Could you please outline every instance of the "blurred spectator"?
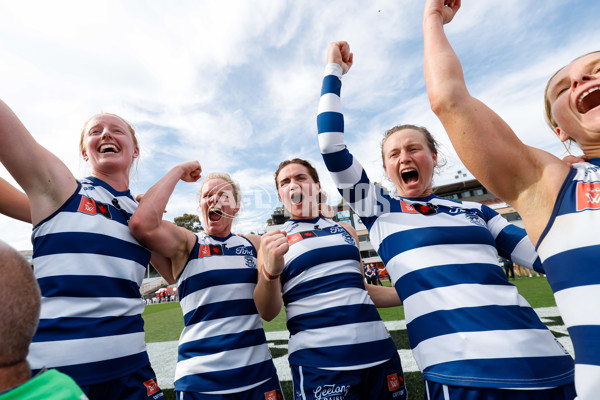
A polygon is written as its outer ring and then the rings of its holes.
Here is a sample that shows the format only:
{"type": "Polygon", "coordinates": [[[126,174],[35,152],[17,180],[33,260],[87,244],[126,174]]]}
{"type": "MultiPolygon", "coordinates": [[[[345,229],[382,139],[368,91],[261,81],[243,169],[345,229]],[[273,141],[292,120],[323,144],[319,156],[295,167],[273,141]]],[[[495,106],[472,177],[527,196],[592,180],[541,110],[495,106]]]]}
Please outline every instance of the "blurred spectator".
{"type": "Polygon", "coordinates": [[[500,260],[504,269],[506,275],[510,280],[510,278],[515,279],[515,271],[514,266],[512,261],[504,258],[500,258],[500,260]]]}

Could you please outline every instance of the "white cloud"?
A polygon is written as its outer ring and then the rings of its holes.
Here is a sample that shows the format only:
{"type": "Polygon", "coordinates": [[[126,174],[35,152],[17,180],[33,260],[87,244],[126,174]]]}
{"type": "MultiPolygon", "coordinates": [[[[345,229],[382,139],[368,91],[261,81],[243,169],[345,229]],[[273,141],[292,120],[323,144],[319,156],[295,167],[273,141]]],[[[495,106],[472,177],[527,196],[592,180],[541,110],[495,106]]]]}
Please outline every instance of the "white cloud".
{"type": "MultiPolygon", "coordinates": [[[[234,228],[242,232],[258,231],[270,214],[271,201],[278,205],[272,175],[281,159],[303,157],[315,163],[332,204],[340,200],[319,155],[316,137],[316,112],[328,42],[335,40],[348,40],[355,55],[355,65],[345,78],[342,95],[346,118],[348,146],[374,180],[383,181],[379,146],[384,130],[402,122],[427,126],[442,144],[449,161],[437,182],[452,178],[456,170],[462,168],[437,118],[430,111],[424,84],[421,22],[424,3],[410,0],[279,1],[252,1],[200,2],[189,0],[170,3],[153,1],[101,2],[59,0],[55,2],[13,2],[0,4],[0,52],[0,96],[13,109],[37,140],[60,158],[79,177],[87,173],[78,151],[79,134],[84,121],[101,110],[122,115],[137,127],[142,153],[130,185],[133,193],[144,192],[176,163],[198,158],[205,172],[227,171],[239,182],[248,201],[234,228]]],[[[561,154],[560,145],[543,123],[541,97],[546,78],[572,58],[595,48],[600,39],[596,21],[600,5],[592,0],[575,2],[524,0],[498,2],[465,1],[456,19],[445,29],[463,64],[469,88],[506,119],[525,142],[561,154]]],[[[186,212],[198,213],[196,192],[199,184],[180,184],[176,188],[164,218],[171,219],[186,212]]],[[[28,246],[30,227],[1,217],[0,238],[22,249],[28,246]]],[[[0,169],[1,177],[9,178],[5,170],[0,169]]]]}

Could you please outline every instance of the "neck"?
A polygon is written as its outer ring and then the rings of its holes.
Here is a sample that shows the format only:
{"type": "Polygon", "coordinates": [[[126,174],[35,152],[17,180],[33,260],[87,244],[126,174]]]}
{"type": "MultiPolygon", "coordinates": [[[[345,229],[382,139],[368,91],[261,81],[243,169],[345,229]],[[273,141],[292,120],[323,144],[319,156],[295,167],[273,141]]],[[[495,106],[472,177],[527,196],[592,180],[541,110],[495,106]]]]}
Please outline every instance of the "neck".
{"type": "Polygon", "coordinates": [[[589,145],[580,145],[580,147],[584,154],[588,159],[595,158],[600,158],[600,143],[592,143],[589,145]]]}
{"type": "Polygon", "coordinates": [[[129,170],[115,173],[108,173],[101,171],[96,170],[92,170],[90,175],[103,181],[109,185],[114,189],[118,191],[125,191],[129,189],[129,170]]]}
{"type": "Polygon", "coordinates": [[[318,204],[316,207],[312,207],[307,214],[302,213],[302,214],[295,215],[288,210],[286,211],[290,212],[290,218],[296,220],[305,220],[314,219],[320,216],[319,211],[318,204]]]}
{"type": "Polygon", "coordinates": [[[27,361],[24,360],[14,365],[4,367],[0,367],[0,392],[20,385],[24,383],[30,379],[31,372],[27,361]]]}

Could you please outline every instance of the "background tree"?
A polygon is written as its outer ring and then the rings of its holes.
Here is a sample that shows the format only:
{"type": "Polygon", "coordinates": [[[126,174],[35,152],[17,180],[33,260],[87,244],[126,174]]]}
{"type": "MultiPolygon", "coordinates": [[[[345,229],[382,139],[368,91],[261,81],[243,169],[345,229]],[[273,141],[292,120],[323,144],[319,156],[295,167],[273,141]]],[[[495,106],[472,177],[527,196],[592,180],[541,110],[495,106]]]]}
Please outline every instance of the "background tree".
{"type": "Polygon", "coordinates": [[[195,214],[190,214],[184,213],[183,216],[177,217],[174,219],[174,223],[178,226],[182,227],[190,231],[195,233],[199,232],[204,229],[201,224],[199,216],[195,214]]]}

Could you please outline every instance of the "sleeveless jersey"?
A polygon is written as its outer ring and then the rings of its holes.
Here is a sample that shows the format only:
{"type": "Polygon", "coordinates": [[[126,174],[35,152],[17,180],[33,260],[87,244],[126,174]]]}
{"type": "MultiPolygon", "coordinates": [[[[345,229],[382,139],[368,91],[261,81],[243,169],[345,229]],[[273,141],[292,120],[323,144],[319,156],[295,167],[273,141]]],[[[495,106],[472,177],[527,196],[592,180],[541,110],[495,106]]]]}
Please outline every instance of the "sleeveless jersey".
{"type": "Polygon", "coordinates": [[[234,234],[224,238],[213,237],[203,232],[197,234],[197,240],[186,265],[178,280],[178,288],[185,326],[179,341],[178,356],[175,377],[175,390],[180,391],[221,394],[239,392],[255,387],[275,376],[276,372],[267,343],[262,323],[254,302],[253,295],[257,280],[256,248],[245,238],[234,234]]]}
{"type": "Polygon", "coordinates": [[[285,256],[285,267],[281,276],[283,299],[286,309],[287,325],[290,335],[288,348],[290,364],[328,369],[349,370],[361,369],[380,364],[390,359],[397,353],[397,349],[368,294],[365,288],[360,263],[360,254],[354,238],[342,227],[331,220],[318,218],[310,220],[288,220],[280,230],[286,231],[290,247],[285,256]]]}
{"type": "Polygon", "coordinates": [[[477,203],[451,201],[431,195],[424,198],[412,199],[390,196],[380,187],[370,182],[360,163],[348,152],[343,139],[343,118],[340,99],[341,67],[331,63],[326,69],[318,117],[319,142],[325,163],[342,195],[368,228],[371,242],[381,257],[403,303],[411,348],[424,379],[448,385],[497,388],[545,388],[563,385],[573,381],[573,361],[514,286],[509,283],[497,260],[498,254],[519,264],[540,269],[540,261],[524,230],[510,224],[490,208],[477,203]]]}
{"type": "Polygon", "coordinates": [[[600,240],[598,236],[600,224],[600,159],[596,158],[586,163],[575,164],[564,182],[557,199],[552,216],[538,243],[538,252],[543,262],[550,285],[555,294],[556,302],[574,346],[575,358],[575,383],[579,400],[597,399],[600,392],[600,306],[600,240]]]}
{"type": "Polygon", "coordinates": [[[150,251],[142,246],[131,234],[127,222],[137,206],[129,191],[119,192],[97,178],[90,177],[79,181],[77,190],[58,210],[35,227],[32,235],[34,272],[42,293],[41,313],[37,331],[30,346],[28,360],[35,373],[43,367],[54,368],[70,376],[80,385],[91,385],[126,376],[149,363],[145,345],[142,314],[144,306],[139,290],[150,258],[150,251]]]}

